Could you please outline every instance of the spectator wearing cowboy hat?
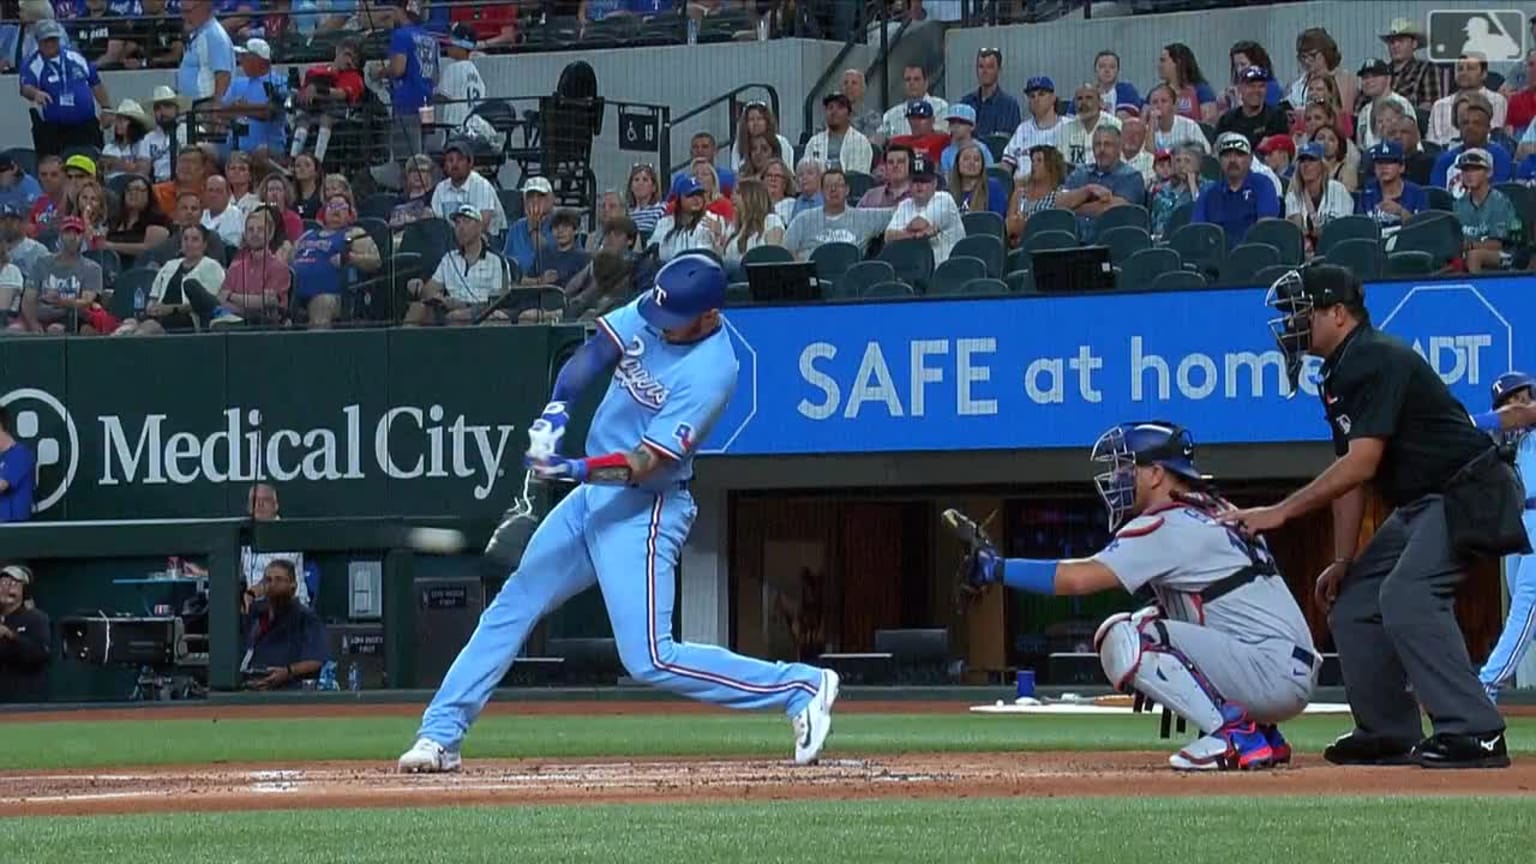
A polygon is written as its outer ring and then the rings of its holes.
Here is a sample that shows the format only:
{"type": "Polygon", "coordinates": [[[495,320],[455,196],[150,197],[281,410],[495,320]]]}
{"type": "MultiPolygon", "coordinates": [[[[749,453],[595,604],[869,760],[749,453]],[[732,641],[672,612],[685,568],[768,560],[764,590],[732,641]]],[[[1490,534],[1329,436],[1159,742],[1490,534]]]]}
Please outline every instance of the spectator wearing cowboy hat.
{"type": "Polygon", "coordinates": [[[50,658],[50,623],[46,614],[35,608],[29,597],[32,575],[28,568],[19,564],[10,564],[0,569],[0,702],[20,703],[41,701],[46,698],[46,674],[50,658]]]}
{"type": "Polygon", "coordinates": [[[33,510],[36,474],[36,458],[28,445],[16,439],[13,419],[8,409],[0,405],[0,523],[12,523],[29,521],[33,510]]]}
{"type": "Polygon", "coordinates": [[[20,92],[22,97],[32,103],[32,135],[37,155],[59,154],[72,147],[100,147],[104,141],[96,106],[106,109],[110,106],[107,90],[94,65],[78,52],[60,45],[65,30],[57,21],[47,20],[39,23],[35,29],[39,48],[25,59],[20,70],[20,92]]]}
{"type": "Polygon", "coordinates": [[[283,153],[286,128],[283,106],[288,97],[286,78],[272,69],[270,45],[263,39],[253,38],[234,50],[240,71],[222,98],[222,113],[232,120],[228,143],[230,148],[250,153],[257,165],[266,165],[270,152],[283,153]]]}
{"type": "Polygon", "coordinates": [[[1391,90],[1401,95],[1417,108],[1427,110],[1447,92],[1448,86],[1445,72],[1434,63],[1418,59],[1415,55],[1427,42],[1424,32],[1409,18],[1396,18],[1387,31],[1378,37],[1387,45],[1390,60],[1391,90]]]}
{"type": "Polygon", "coordinates": [[[107,179],[126,173],[148,176],[152,169],[152,162],[146,137],[154,123],[138,102],[125,98],[113,112],[113,127],[111,138],[102,149],[101,167],[107,179]]]}
{"type": "Polygon", "coordinates": [[[185,123],[178,120],[180,109],[177,94],[169,86],[161,85],[154,89],[151,100],[151,126],[144,139],[151,163],[151,178],[154,183],[169,182],[173,177],[173,150],[187,146],[187,129],[185,123]]]}

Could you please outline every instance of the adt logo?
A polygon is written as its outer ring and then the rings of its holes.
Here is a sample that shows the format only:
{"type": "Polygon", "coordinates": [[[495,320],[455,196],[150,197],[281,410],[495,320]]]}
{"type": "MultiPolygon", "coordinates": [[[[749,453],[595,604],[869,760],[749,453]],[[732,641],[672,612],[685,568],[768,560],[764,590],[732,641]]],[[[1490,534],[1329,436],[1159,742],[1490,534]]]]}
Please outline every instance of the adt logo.
{"type": "Polygon", "coordinates": [[[1486,387],[1495,378],[1513,367],[1513,331],[1508,319],[1472,284],[1445,284],[1413,286],[1379,324],[1381,329],[1409,342],[1466,404],[1478,404],[1486,399],[1486,387]]]}
{"type": "Polygon", "coordinates": [[[728,318],[722,316],[722,323],[731,340],[739,366],[735,393],[698,451],[702,454],[725,454],[757,414],[757,395],[758,387],[757,354],[754,348],[728,318]]]}
{"type": "Polygon", "coordinates": [[[1459,9],[1432,10],[1428,14],[1428,58],[1434,62],[1453,63],[1464,56],[1480,57],[1492,64],[1522,61],[1524,53],[1525,20],[1521,10],[1459,9]]]}
{"type": "Polygon", "coordinates": [[[8,408],[12,418],[14,437],[31,447],[36,458],[38,476],[34,512],[40,513],[49,509],[61,500],[75,477],[79,459],[79,438],[76,426],[66,407],[51,394],[35,388],[19,388],[0,396],[0,407],[8,408]]]}

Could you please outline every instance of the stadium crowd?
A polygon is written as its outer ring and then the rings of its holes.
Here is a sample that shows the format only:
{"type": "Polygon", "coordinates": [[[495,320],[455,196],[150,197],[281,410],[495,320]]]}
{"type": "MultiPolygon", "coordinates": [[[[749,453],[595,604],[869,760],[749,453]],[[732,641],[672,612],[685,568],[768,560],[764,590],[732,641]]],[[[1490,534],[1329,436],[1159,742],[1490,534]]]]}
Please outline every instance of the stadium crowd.
{"type": "MultiPolygon", "coordinates": [[[[446,16],[416,0],[256,3],[179,0],[184,33],[118,31],[111,16],[168,13],[166,0],[24,3],[17,82],[32,111],[34,149],[0,154],[0,316],[9,330],[138,336],[229,326],[330,326],[353,320],[411,325],[521,323],[592,318],[646,288],[657,266],[689,250],[717,256],[734,276],[733,300],[749,301],[749,265],[812,261],[828,297],[1037,291],[1034,254],[1104,246],[1122,288],[1261,283],[1268,272],[1320,256],[1372,275],[1527,268],[1536,198],[1536,51],[1517,69],[1497,70],[1475,55],[1451,65],[1424,60],[1425,34],[1406,18],[1382,26],[1380,55],[1347,60],[1324,28],[1298,33],[1289,70],[1252,40],[1232,44],[1218,78],[1208,77],[1189,45],[1167,44],[1153,70],[1127,70],[1109,49],[1086,61],[1080,83],[1029,76],[1020,100],[999,85],[1005,54],[989,47],[975,56],[974,88],[949,101],[931,92],[928,68],[903,68],[904,100],[882,113],[854,68],[823,98],[820,124],[796,147],[765,103],[743,105],[734,141],[694,134],[686,167],[674,174],[636,163],[622,188],[603,191],[589,213],[557,207],[549,177],[527,177],[519,190],[500,190],[478,161],[483,141],[497,134],[474,109],[488,95],[474,58],[518,38],[492,5],[448,7],[446,16]],[[274,42],[307,19],[315,30],[337,30],[329,59],[285,77],[273,71],[274,42]],[[99,68],[175,61],[177,86],[157,88],[149,106],[113,98],[99,68]],[[342,140],[367,102],[382,112],[387,165],[371,165],[342,140]]],[[[588,0],[572,7],[583,19],[675,13],[667,0],[588,0]]]]}

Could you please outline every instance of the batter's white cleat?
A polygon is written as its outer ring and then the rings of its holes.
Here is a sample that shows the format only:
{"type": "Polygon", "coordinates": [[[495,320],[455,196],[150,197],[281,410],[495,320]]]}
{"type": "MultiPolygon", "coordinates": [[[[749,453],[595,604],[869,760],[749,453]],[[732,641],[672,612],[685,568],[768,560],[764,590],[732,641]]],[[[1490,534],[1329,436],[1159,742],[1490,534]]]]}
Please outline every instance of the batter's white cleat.
{"type": "Polygon", "coordinates": [[[794,762],[799,765],[808,765],[816,763],[831,729],[831,712],[838,695],[840,678],[835,671],[823,669],[821,686],[812,701],[792,719],[795,738],[794,762]]]}
{"type": "Polygon", "coordinates": [[[413,746],[400,757],[397,764],[400,773],[441,773],[458,771],[461,767],[462,761],[459,752],[449,750],[434,741],[423,737],[418,739],[413,746]]]}

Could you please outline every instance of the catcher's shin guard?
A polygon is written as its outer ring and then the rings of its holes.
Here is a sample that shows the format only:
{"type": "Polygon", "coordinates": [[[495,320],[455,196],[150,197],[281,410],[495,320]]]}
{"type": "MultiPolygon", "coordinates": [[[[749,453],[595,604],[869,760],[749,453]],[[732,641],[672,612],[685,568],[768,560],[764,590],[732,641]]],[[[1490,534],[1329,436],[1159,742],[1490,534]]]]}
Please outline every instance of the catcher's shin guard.
{"type": "Polygon", "coordinates": [[[1163,639],[1155,618],[1145,618],[1139,624],[1133,623],[1131,615],[1123,613],[1106,620],[1094,639],[1105,672],[1113,686],[1121,690],[1134,690],[1193,724],[1205,734],[1220,728],[1224,722],[1220,710],[1220,698],[1187,659],[1163,639]]]}

